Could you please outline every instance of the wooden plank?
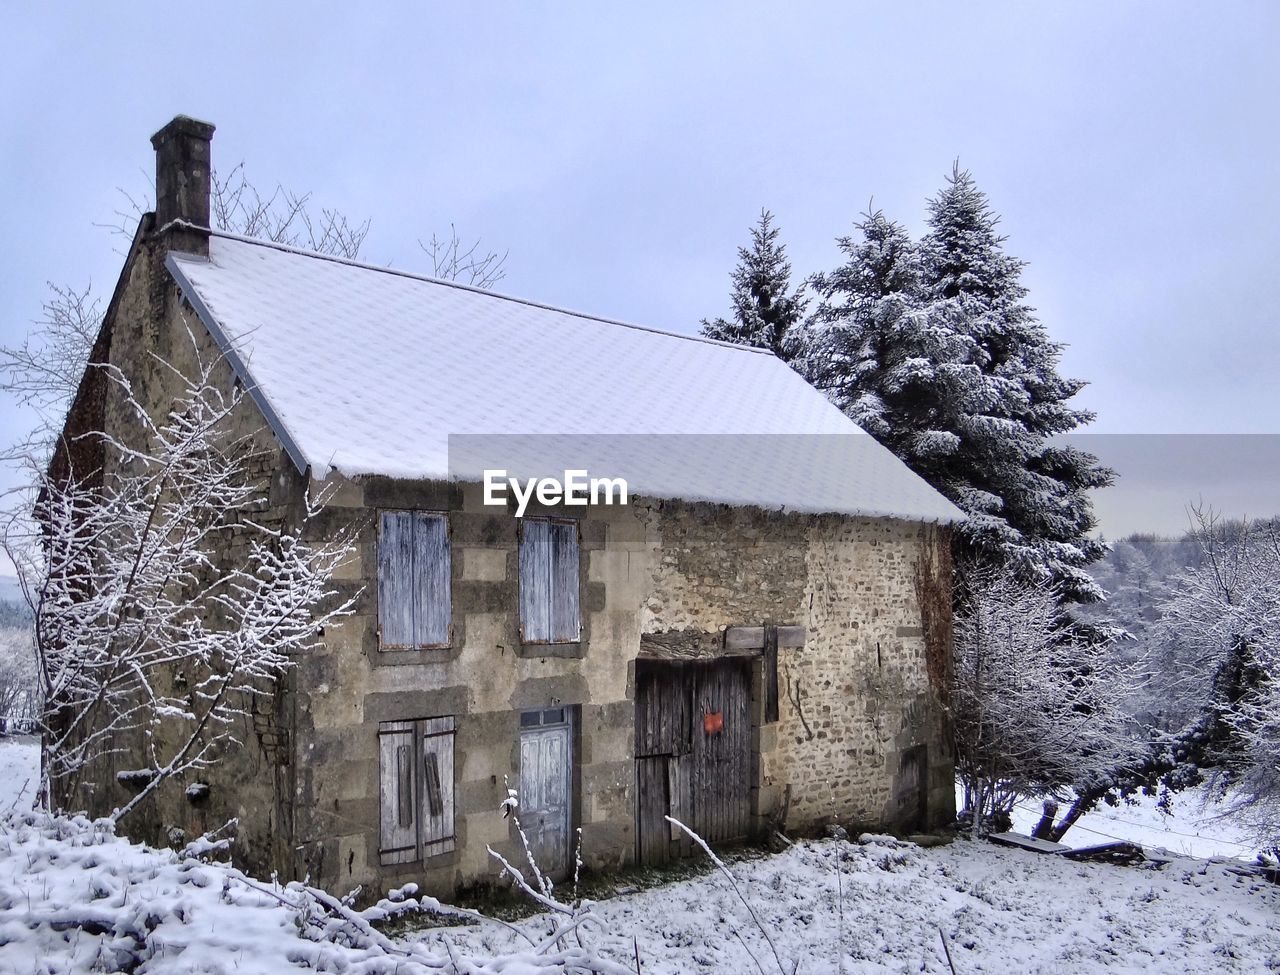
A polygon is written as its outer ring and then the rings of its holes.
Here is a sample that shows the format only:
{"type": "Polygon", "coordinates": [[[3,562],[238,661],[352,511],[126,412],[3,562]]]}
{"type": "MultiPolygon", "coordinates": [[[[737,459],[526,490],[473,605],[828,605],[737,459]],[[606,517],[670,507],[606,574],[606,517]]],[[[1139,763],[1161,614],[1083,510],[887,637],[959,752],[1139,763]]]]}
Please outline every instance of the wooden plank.
{"type": "Polygon", "coordinates": [[[550,604],[551,594],[551,547],[550,524],[546,519],[523,519],[519,551],[521,640],[526,643],[544,643],[550,641],[551,631],[550,604]]]}
{"type": "Polygon", "coordinates": [[[778,648],[779,636],[778,627],[771,625],[765,625],[764,657],[764,721],[768,723],[777,722],[779,718],[779,699],[778,648]]]}
{"type": "Polygon", "coordinates": [[[1140,845],[1126,841],[1118,841],[1084,847],[1063,850],[1060,855],[1067,859],[1078,861],[1101,862],[1123,865],[1132,865],[1146,860],[1145,852],[1140,845]]]}
{"type": "Polygon", "coordinates": [[[580,587],[579,569],[580,565],[578,525],[576,521],[554,521],[550,522],[550,640],[557,643],[576,642],[581,638],[580,587]]]}
{"type": "Polygon", "coordinates": [[[452,716],[441,716],[421,720],[421,728],[424,736],[429,736],[453,733],[456,729],[456,718],[452,716]]]}
{"type": "Polygon", "coordinates": [[[413,758],[415,729],[415,722],[389,722],[379,725],[380,781],[380,856],[383,863],[390,864],[410,862],[418,858],[417,838],[416,789],[413,758]]]}
{"type": "Polygon", "coordinates": [[[665,817],[669,809],[668,782],[669,759],[666,755],[636,759],[637,815],[637,858],[641,865],[658,866],[667,863],[671,858],[672,849],[665,817]]]}
{"type": "Polygon", "coordinates": [[[1014,832],[1003,832],[986,836],[988,840],[999,845],[1014,847],[1042,854],[1060,854],[1071,849],[1064,844],[1038,839],[1014,832]]]}
{"type": "Polygon", "coordinates": [[[637,757],[659,755],[683,755],[689,751],[689,702],[681,667],[674,665],[636,661],[636,702],[635,753],[637,757]]]}
{"type": "Polygon", "coordinates": [[[735,835],[744,839],[751,834],[751,795],[754,782],[752,774],[752,731],[751,674],[750,665],[739,665],[735,673],[734,699],[736,703],[735,740],[735,767],[732,780],[736,784],[732,793],[733,807],[733,826],[735,835]]]}
{"type": "Polygon", "coordinates": [[[449,537],[447,517],[442,513],[414,512],[413,562],[415,578],[414,593],[414,645],[421,647],[445,647],[451,642],[451,545],[449,537]]]}
{"type": "MultiPolygon", "coordinates": [[[[667,761],[667,791],[669,799],[669,808],[667,814],[685,824],[691,826],[694,818],[692,795],[692,761],[690,755],[686,754],[681,756],[674,756],[667,761]]],[[[692,841],[685,832],[672,824],[667,824],[670,839],[676,843],[682,855],[688,855],[691,851],[692,841]]]]}
{"type": "MultiPolygon", "coordinates": [[[[724,647],[728,651],[761,649],[765,648],[765,626],[730,626],[725,629],[724,647]]],[[[805,646],[806,634],[805,626],[800,625],[785,625],[777,627],[778,644],[780,648],[796,649],[805,646]]]]}
{"type": "Polygon", "coordinates": [[[719,840],[718,791],[713,773],[716,741],[706,730],[706,716],[719,710],[714,685],[714,668],[709,665],[690,669],[692,679],[692,749],[691,786],[693,810],[692,828],[709,844],[719,840]]]}
{"type": "Polygon", "coordinates": [[[455,718],[451,716],[424,719],[418,722],[422,760],[422,813],[419,839],[423,856],[430,856],[453,849],[455,834],[455,797],[454,764],[455,718]],[[433,796],[432,787],[438,791],[433,796]]]}
{"type": "Polygon", "coordinates": [[[751,720],[749,703],[750,675],[746,662],[741,660],[724,660],[697,668],[694,684],[693,730],[693,806],[695,830],[709,842],[724,842],[743,838],[749,833],[751,720]],[[721,715],[720,731],[708,731],[718,722],[706,723],[706,715],[721,715]]]}
{"type": "Polygon", "coordinates": [[[381,649],[404,649],[414,645],[414,618],[413,513],[404,511],[382,511],[378,541],[378,601],[380,644],[381,649]]]}
{"type": "MultiPolygon", "coordinates": [[[[679,661],[720,658],[726,654],[723,645],[723,634],[718,631],[704,631],[693,628],[641,633],[639,656],[643,658],[679,661]]],[[[742,650],[734,653],[751,655],[754,651],[742,650]]]]}

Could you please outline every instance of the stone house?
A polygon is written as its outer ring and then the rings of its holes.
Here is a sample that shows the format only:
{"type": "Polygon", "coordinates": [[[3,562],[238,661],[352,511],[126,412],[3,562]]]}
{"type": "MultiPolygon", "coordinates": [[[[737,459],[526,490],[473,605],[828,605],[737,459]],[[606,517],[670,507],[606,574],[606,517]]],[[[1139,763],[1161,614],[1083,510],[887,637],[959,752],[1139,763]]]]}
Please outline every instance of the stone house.
{"type": "MultiPolygon", "coordinates": [[[[924,832],[954,819],[953,763],[917,599],[917,568],[936,531],[960,513],[769,353],[595,318],[414,275],[208,230],[212,125],[179,116],[157,133],[157,209],[140,223],[92,357],[120,368],[152,409],[172,395],[151,354],[181,366],[190,334],[249,395],[234,422],[257,438],[267,458],[256,473],[270,482],[271,518],[288,525],[310,489],[331,492],[310,533],[349,531],[357,541],[339,579],[357,611],[325,636],[240,731],[241,745],[208,771],[198,804],[180,782],[158,792],[139,830],[196,832],[239,817],[238,857],[250,868],[376,891],[411,881],[441,895],[494,877],[486,846],[518,857],[518,835],[499,807],[511,788],[520,794],[519,817],[542,864],[555,875],[571,868],[575,835],[590,867],[663,862],[691,851],[664,817],[673,814],[715,843],[751,839],[777,829],[805,831],[836,821],[898,832],[924,832]],[[628,477],[627,503],[569,506],[535,498],[519,516],[510,491],[496,503],[478,468],[529,469],[531,448],[542,463],[628,477]]],[[[71,409],[67,431],[115,430],[125,421],[111,391],[91,368],[71,409]]],[[[104,812],[126,796],[107,769],[89,803],[104,812]]],[[[75,445],[58,462],[92,470],[104,458],[74,457],[75,445]]]]}

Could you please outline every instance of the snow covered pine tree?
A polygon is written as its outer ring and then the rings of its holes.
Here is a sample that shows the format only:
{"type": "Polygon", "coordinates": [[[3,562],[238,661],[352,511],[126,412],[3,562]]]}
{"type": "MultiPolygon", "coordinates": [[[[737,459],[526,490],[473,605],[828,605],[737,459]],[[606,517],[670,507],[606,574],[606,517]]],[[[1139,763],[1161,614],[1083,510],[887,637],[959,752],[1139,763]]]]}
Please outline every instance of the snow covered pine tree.
{"type": "Polygon", "coordinates": [[[791,362],[803,351],[799,329],[807,304],[803,286],[792,291],[790,286],[791,266],[785,255],[785,245],[779,243],[779,229],[773,225],[773,214],[763,209],[758,223],[751,229],[752,243],[750,248],[739,247],[739,263],[732,273],[733,319],[702,320],[702,332],[706,337],[768,349],[784,361],[791,362]]]}
{"type": "Polygon", "coordinates": [[[951,429],[958,425],[965,406],[973,410],[980,403],[971,397],[977,377],[975,343],[929,306],[922,294],[923,269],[920,249],[901,226],[878,211],[868,212],[855,226],[861,238],[842,237],[836,242],[848,260],[836,270],[812,277],[812,286],[823,296],[814,316],[816,338],[813,379],[851,418],[920,473],[928,469],[932,457],[953,453],[959,439],[951,429]]]}
{"type": "Polygon", "coordinates": [[[880,211],[866,212],[855,226],[856,235],[838,239],[845,264],[811,280],[820,300],[811,327],[810,377],[836,404],[969,515],[954,533],[961,597],[957,602],[955,670],[952,700],[967,805],[980,824],[1008,809],[1015,797],[1058,791],[1083,781],[1111,782],[1113,768],[1128,766],[1134,749],[1119,720],[1124,700],[1111,691],[1134,696],[1139,675],[1112,656],[1105,627],[1091,632],[1062,615],[1061,604],[1091,602],[1104,595],[1085,569],[1105,552],[1102,543],[1088,535],[1095,525],[1088,490],[1108,484],[1114,476],[1090,455],[1053,439],[1093,419],[1068,403],[1084,384],[1057,374],[1061,346],[1051,341],[1026,301],[1022,262],[1004,253],[997,218],[970,175],[957,166],[929,208],[929,231],[919,243],[880,211]]]}
{"type": "Polygon", "coordinates": [[[843,238],[838,242],[847,259],[844,267],[813,279],[822,300],[816,313],[822,366],[814,375],[846,411],[970,516],[957,530],[962,554],[1009,564],[1029,578],[1052,580],[1067,601],[1094,601],[1102,595],[1084,568],[1102,555],[1103,544],[1088,536],[1095,523],[1087,490],[1109,484],[1114,475],[1089,454],[1051,440],[1092,420],[1092,415],[1067,403],[1085,384],[1057,374],[1061,346],[1051,341],[1025,300],[1028,292],[1019,279],[1024,263],[1004,253],[997,217],[969,173],[956,167],[930,206],[929,231],[917,246],[899,226],[875,211],[856,224],[861,239],[843,238]]]}

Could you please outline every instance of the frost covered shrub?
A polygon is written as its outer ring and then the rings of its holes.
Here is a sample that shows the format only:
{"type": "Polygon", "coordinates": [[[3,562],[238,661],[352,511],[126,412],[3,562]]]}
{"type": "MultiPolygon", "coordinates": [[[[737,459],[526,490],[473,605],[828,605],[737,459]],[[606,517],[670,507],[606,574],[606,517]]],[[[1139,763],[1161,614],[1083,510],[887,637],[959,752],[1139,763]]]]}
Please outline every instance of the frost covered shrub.
{"type": "Polygon", "coordinates": [[[963,573],[957,609],[952,707],[957,749],[957,772],[965,793],[965,812],[979,833],[991,830],[994,823],[1004,824],[1016,798],[1056,793],[1087,777],[1105,774],[1134,748],[1122,706],[1139,674],[1117,661],[1095,642],[1081,637],[1061,611],[1059,590],[1051,583],[1026,581],[1011,570],[975,565],[963,573]]]}
{"type": "Polygon", "coordinates": [[[201,355],[194,335],[189,335],[194,363],[186,372],[158,358],[151,364],[170,384],[174,395],[155,417],[146,408],[126,376],[112,366],[100,366],[132,423],[126,430],[85,434],[99,442],[106,462],[99,473],[42,474],[32,526],[5,537],[34,613],[35,647],[42,701],[44,795],[53,806],[83,802],[84,788],[100,784],[107,756],[124,752],[137,767],[124,780],[136,793],[113,816],[124,817],[165,781],[211,765],[236,738],[238,723],[258,696],[269,695],[296,656],[312,648],[323,628],[350,613],[351,599],[339,600],[330,579],[348,550],[345,537],[312,545],[302,540],[306,520],[318,512],[325,499],[306,497],[288,519],[272,516],[268,483],[253,473],[260,456],[254,435],[237,432],[233,418],[247,394],[239,386],[227,391],[221,359],[201,355]],[[233,538],[242,554],[226,557],[233,538]]]}
{"type": "Polygon", "coordinates": [[[1280,847],[1280,525],[1275,522],[1221,523],[1209,512],[1197,511],[1197,535],[1202,551],[1198,564],[1176,577],[1160,607],[1162,615],[1156,634],[1172,654],[1194,661],[1176,691],[1205,717],[1198,724],[1206,729],[1205,744],[1196,758],[1222,772],[1221,785],[1234,785],[1233,814],[1252,827],[1261,841],[1280,847]]]}

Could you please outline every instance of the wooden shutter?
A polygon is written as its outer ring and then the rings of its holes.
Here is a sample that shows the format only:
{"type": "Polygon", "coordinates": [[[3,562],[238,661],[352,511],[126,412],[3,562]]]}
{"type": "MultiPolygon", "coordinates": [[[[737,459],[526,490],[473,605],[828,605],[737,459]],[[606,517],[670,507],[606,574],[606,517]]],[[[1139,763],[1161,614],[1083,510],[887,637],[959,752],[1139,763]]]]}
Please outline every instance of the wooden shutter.
{"type": "Polygon", "coordinates": [[[549,524],[551,539],[551,592],[550,609],[552,642],[577,642],[581,639],[578,523],[574,521],[554,521],[549,524]]]}
{"type": "Polygon", "coordinates": [[[387,511],[381,513],[378,547],[378,595],[380,646],[384,649],[403,649],[414,645],[413,516],[408,512],[387,511]]]}
{"type": "Polygon", "coordinates": [[[442,513],[399,511],[381,512],[378,545],[378,591],[380,648],[386,650],[449,646],[451,642],[451,553],[447,516],[442,513]]]}
{"type": "Polygon", "coordinates": [[[415,765],[417,749],[416,723],[411,721],[382,723],[379,727],[380,774],[380,850],[382,863],[389,864],[410,862],[418,858],[418,833],[415,765]]]}
{"type": "Polygon", "coordinates": [[[440,513],[416,512],[413,517],[414,523],[413,558],[414,564],[414,645],[421,647],[447,647],[451,641],[451,544],[449,538],[447,516],[440,513]]]}
{"type": "Polygon", "coordinates": [[[550,613],[551,591],[551,525],[547,520],[523,519],[519,551],[521,638],[525,643],[545,643],[551,640],[551,618],[550,613]]]}
{"type": "Polygon", "coordinates": [[[411,721],[386,722],[379,725],[380,777],[380,859],[383,864],[407,863],[454,849],[454,752],[455,718],[448,716],[411,721]]]}
{"type": "Polygon", "coordinates": [[[423,857],[454,849],[454,754],[455,720],[452,716],[422,720],[422,755],[423,785],[421,842],[423,857]]]}

